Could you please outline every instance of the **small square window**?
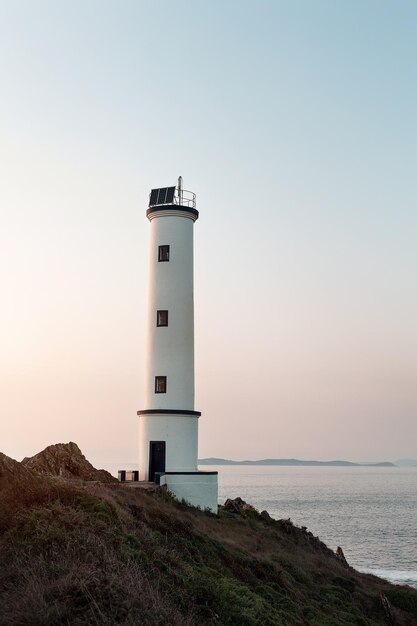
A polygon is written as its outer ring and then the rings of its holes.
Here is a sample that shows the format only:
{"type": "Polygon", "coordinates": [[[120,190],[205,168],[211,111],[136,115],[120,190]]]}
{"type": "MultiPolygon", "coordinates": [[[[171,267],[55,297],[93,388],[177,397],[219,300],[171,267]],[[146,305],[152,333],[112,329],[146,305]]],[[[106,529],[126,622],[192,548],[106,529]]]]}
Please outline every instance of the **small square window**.
{"type": "Polygon", "coordinates": [[[155,379],[155,393],[166,393],[167,385],[167,377],[165,376],[156,376],[155,379]]]}
{"type": "Polygon", "coordinates": [[[168,326],[168,310],[158,310],[157,313],[157,326],[160,327],[164,327],[168,326]]]}
{"type": "Polygon", "coordinates": [[[162,245],[158,247],[158,261],[160,262],[165,261],[169,261],[170,259],[170,246],[168,245],[162,245]]]}

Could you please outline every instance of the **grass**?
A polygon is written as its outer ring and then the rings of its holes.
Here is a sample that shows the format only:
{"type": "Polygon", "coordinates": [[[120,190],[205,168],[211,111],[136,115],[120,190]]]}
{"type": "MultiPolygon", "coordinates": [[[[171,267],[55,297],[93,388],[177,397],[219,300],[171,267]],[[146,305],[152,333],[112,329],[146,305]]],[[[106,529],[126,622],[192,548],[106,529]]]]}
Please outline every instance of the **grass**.
{"type": "Polygon", "coordinates": [[[374,626],[388,624],[379,597],[382,591],[390,601],[397,626],[417,624],[417,593],[410,589],[390,586],[374,577],[367,577],[343,566],[329,549],[305,530],[296,528],[289,520],[275,521],[251,511],[246,515],[209,515],[176,502],[162,491],[159,495],[150,495],[141,490],[86,484],[76,485],[63,481],[38,480],[34,484],[0,486],[0,626],[76,624],[126,624],[187,626],[229,624],[245,626],[374,626]]]}
{"type": "Polygon", "coordinates": [[[417,619],[417,594],[413,591],[409,589],[403,588],[390,588],[385,591],[385,595],[392,604],[407,612],[411,615],[417,619]]]}

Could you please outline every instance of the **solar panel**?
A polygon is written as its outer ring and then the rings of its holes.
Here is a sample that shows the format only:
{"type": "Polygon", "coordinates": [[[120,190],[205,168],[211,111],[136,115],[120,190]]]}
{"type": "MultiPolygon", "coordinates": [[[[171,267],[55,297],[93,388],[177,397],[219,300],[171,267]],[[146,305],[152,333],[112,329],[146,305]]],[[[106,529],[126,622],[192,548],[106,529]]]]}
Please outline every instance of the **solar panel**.
{"type": "Polygon", "coordinates": [[[158,205],[165,204],[166,202],[166,194],[167,188],[160,188],[159,191],[157,203],[158,205]]]}
{"type": "Polygon", "coordinates": [[[173,202],[174,198],[175,191],[175,187],[176,186],[167,188],[167,190],[166,203],[170,204],[173,202]]]}
{"type": "Polygon", "coordinates": [[[157,200],[159,189],[152,189],[151,192],[149,202],[149,206],[152,206],[156,204],[157,202],[157,200]]]}
{"type": "Polygon", "coordinates": [[[168,204],[172,204],[174,199],[175,191],[175,187],[170,187],[166,188],[162,188],[156,189],[151,190],[150,198],[149,202],[149,206],[168,204]]]}

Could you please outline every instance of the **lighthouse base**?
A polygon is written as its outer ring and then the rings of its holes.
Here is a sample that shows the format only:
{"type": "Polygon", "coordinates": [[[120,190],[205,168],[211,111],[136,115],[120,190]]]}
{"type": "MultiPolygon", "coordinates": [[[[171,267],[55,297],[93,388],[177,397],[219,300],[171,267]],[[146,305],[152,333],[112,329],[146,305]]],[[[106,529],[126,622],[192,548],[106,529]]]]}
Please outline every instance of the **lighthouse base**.
{"type": "Polygon", "coordinates": [[[202,510],[208,510],[213,513],[217,514],[218,510],[218,472],[162,472],[155,476],[156,482],[161,485],[166,485],[167,489],[179,500],[183,500],[193,506],[198,507],[202,510]]]}

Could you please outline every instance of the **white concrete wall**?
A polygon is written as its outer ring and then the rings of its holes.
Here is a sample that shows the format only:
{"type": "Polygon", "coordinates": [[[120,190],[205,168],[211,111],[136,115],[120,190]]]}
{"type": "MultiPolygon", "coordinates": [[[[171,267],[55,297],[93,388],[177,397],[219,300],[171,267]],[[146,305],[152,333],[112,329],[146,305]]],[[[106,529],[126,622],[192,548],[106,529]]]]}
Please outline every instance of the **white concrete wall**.
{"type": "MultiPolygon", "coordinates": [[[[144,410],[164,410],[194,411],[194,319],[193,274],[193,227],[196,216],[191,213],[168,209],[150,214],[150,244],[145,394],[144,410]],[[155,376],[167,376],[167,393],[155,393],[155,376]],[[168,327],[156,327],[157,310],[168,310],[168,327]],[[158,262],[158,248],[163,245],[170,245],[170,260],[158,262]]],[[[139,460],[140,480],[149,480],[149,451],[151,441],[166,441],[166,471],[179,471],[192,472],[197,471],[198,439],[198,417],[178,414],[141,414],[139,418],[139,460]]]]}
{"type": "Polygon", "coordinates": [[[160,213],[151,220],[151,235],[149,265],[148,314],[147,331],[147,353],[145,388],[145,409],[171,409],[194,410],[194,311],[193,288],[193,220],[187,217],[160,213]],[[155,379],[158,375],[167,376],[167,394],[155,394],[155,379]],[[168,327],[156,327],[156,310],[168,310],[168,327]],[[170,262],[158,262],[158,249],[160,245],[170,245],[170,262]]]}
{"type": "Polygon", "coordinates": [[[190,504],[199,507],[203,510],[208,509],[217,514],[218,510],[218,478],[217,474],[207,474],[202,471],[197,474],[187,475],[167,475],[161,476],[161,485],[165,484],[170,492],[179,500],[184,500],[190,504]]]}
{"type": "Polygon", "coordinates": [[[149,441],[166,441],[166,471],[197,471],[198,431],[198,417],[194,416],[168,415],[140,415],[139,420],[139,473],[140,480],[149,480],[149,441]]]}

